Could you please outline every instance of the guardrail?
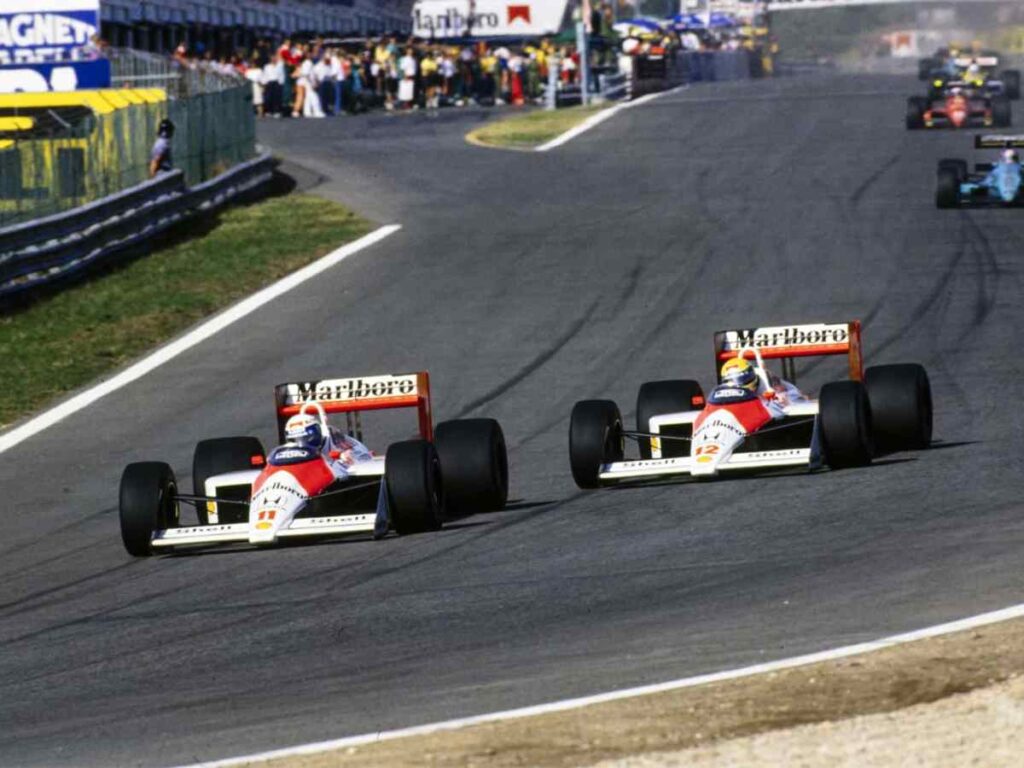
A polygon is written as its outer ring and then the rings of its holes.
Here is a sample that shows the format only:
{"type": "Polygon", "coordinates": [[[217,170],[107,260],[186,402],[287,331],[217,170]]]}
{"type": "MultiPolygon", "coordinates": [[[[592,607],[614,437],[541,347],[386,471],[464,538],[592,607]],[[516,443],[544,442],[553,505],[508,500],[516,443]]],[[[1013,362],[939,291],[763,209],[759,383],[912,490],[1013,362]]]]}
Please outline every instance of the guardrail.
{"type": "Polygon", "coordinates": [[[272,157],[266,154],[235,167],[211,180],[190,188],[185,186],[183,172],[177,170],[76,209],[0,230],[0,308],[15,297],[42,286],[47,286],[80,274],[97,266],[110,263],[130,249],[158,235],[188,218],[210,212],[239,197],[254,193],[270,181],[273,173],[272,157]]]}

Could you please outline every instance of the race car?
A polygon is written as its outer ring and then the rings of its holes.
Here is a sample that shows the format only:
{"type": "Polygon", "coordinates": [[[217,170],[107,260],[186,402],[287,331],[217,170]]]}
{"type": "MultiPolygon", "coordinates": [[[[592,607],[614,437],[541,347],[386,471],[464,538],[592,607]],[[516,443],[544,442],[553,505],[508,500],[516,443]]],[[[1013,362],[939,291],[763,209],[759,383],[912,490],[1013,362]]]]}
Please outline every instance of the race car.
{"type": "Polygon", "coordinates": [[[919,60],[918,79],[944,84],[952,80],[963,80],[970,84],[984,89],[988,95],[1001,95],[1013,100],[1019,99],[1021,75],[1019,70],[1009,69],[997,73],[1000,61],[998,56],[995,52],[965,53],[941,48],[934,57],[919,60]]]}
{"type": "Polygon", "coordinates": [[[499,423],[491,419],[461,419],[433,425],[428,372],[285,383],[274,388],[280,446],[267,454],[256,437],[231,437],[203,440],[196,445],[192,466],[193,494],[182,494],[170,465],[151,461],[128,464],[121,477],[119,496],[119,516],[123,545],[132,556],[143,557],[178,547],[241,544],[265,546],[296,537],[323,537],[360,533],[383,539],[390,529],[401,535],[437,530],[450,517],[504,509],[508,492],[508,466],[505,440],[499,423]],[[391,444],[382,457],[363,445],[361,413],[393,409],[415,409],[419,418],[416,438],[391,444]],[[180,504],[196,506],[198,524],[182,523],[180,504]],[[345,414],[345,430],[329,423],[328,414],[345,414]]]}
{"type": "Polygon", "coordinates": [[[905,123],[908,130],[940,128],[1008,127],[1012,119],[1010,101],[1004,96],[990,96],[978,89],[961,82],[952,82],[938,92],[925,97],[908,97],[905,123]]]}
{"type": "Polygon", "coordinates": [[[1004,207],[1024,205],[1024,174],[1018,152],[1024,148],[1024,135],[977,135],[975,139],[975,149],[1003,150],[1000,157],[996,163],[976,163],[973,173],[969,172],[967,161],[962,159],[944,159],[939,161],[936,188],[936,207],[941,208],[954,208],[964,206],[999,206],[1004,207]]]}
{"type": "Polygon", "coordinates": [[[848,468],[868,465],[878,453],[929,448],[932,434],[932,398],[928,375],[920,364],[908,363],[863,368],[860,322],[855,321],[720,331],[714,335],[715,363],[722,366],[718,382],[707,396],[696,380],[653,381],[642,384],[636,402],[636,430],[625,430],[618,405],[610,400],[586,400],[576,403],[570,419],[569,452],[572,475],[579,488],[590,489],[632,481],[679,477],[706,479],[729,473],[788,469],[848,468]],[[845,354],[850,378],[825,384],[815,399],[795,386],[797,359],[845,354]],[[625,440],[637,442],[639,457],[625,459],[625,440]],[[784,376],[776,376],[764,362],[780,359],[784,376]]]}

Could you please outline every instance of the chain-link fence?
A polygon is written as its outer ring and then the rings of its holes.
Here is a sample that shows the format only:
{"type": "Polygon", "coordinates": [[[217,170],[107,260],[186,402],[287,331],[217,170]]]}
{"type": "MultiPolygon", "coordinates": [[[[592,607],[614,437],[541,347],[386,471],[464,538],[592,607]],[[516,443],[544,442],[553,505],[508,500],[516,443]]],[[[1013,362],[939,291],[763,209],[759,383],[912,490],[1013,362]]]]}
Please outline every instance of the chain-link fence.
{"type": "MultiPolygon", "coordinates": [[[[150,154],[161,119],[170,118],[177,127],[172,145],[173,166],[183,170],[189,186],[208,180],[255,155],[255,123],[250,85],[232,79],[182,76],[180,81],[164,80],[166,88],[131,88],[61,93],[24,93],[0,95],[0,227],[67,210],[130,187],[149,177],[150,154]]],[[[132,56],[137,74],[121,76],[141,78],[130,82],[155,84],[171,66],[165,61],[143,73],[146,56],[132,56]]]]}
{"type": "Polygon", "coordinates": [[[109,48],[104,53],[111,63],[113,88],[163,88],[171,99],[181,99],[200,94],[229,90],[243,83],[241,76],[233,74],[228,75],[203,62],[196,62],[184,65],[166,56],[131,49],[109,48]]]}

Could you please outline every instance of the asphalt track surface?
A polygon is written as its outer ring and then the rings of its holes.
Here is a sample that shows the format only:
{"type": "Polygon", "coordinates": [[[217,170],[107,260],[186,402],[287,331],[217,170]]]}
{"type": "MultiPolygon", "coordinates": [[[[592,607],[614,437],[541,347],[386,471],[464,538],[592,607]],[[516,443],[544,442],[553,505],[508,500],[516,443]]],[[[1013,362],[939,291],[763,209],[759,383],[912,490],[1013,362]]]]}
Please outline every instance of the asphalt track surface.
{"type": "MultiPolygon", "coordinates": [[[[932,201],[936,160],[972,155],[968,134],[905,132],[902,100],[919,85],[911,78],[832,75],[694,88],[627,111],[549,155],[488,151],[460,139],[477,114],[264,124],[262,138],[269,146],[328,178],[318,191],[404,229],[124,389],[9,451],[0,462],[4,523],[0,555],[0,765],[167,765],[458,717],[727,668],[858,642],[1020,602],[1024,585],[1024,507],[1020,495],[1024,437],[1021,281],[1024,221],[1020,211],[936,211],[932,201]],[[491,415],[501,420],[510,443],[515,504],[500,514],[474,516],[432,535],[132,560],[121,547],[115,506],[120,469],[130,460],[164,458],[186,479],[195,440],[228,433],[273,437],[272,385],[288,379],[422,369],[432,372],[437,416],[491,415]],[[566,457],[568,412],[579,397],[614,397],[631,419],[636,390],[647,378],[712,377],[711,333],[723,327],[862,318],[868,362],[921,361],[931,372],[937,411],[934,451],[890,457],[867,469],[581,493],[572,484],[566,457]]],[[[812,389],[842,368],[830,363],[803,369],[801,383],[812,389]]]]}

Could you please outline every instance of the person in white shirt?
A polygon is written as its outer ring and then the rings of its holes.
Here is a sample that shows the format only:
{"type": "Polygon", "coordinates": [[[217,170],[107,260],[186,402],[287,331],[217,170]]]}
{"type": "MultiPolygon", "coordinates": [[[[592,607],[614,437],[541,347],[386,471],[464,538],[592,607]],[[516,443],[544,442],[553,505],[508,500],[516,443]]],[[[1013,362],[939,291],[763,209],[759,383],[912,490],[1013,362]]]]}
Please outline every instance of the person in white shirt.
{"type": "Polygon", "coordinates": [[[398,63],[398,67],[401,78],[399,85],[399,100],[404,108],[411,108],[415,97],[415,81],[418,71],[418,63],[416,59],[412,48],[407,48],[405,54],[400,59],[398,63]]]}
{"type": "Polygon", "coordinates": [[[298,86],[304,90],[304,96],[302,106],[302,116],[309,118],[320,118],[324,117],[321,101],[317,89],[319,82],[316,76],[315,66],[308,56],[303,61],[299,68],[298,86]]]}
{"type": "Polygon", "coordinates": [[[258,64],[255,53],[252,58],[251,65],[246,71],[245,76],[247,80],[251,83],[253,98],[253,104],[258,117],[263,117],[265,113],[265,83],[263,69],[258,64]]]}
{"type": "Polygon", "coordinates": [[[284,87],[286,80],[286,70],[280,55],[275,54],[263,68],[265,112],[279,118],[283,110],[284,87]]]}

